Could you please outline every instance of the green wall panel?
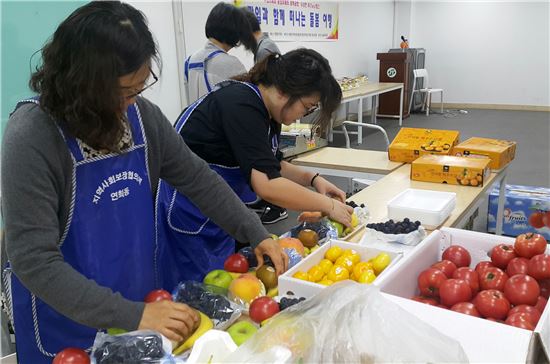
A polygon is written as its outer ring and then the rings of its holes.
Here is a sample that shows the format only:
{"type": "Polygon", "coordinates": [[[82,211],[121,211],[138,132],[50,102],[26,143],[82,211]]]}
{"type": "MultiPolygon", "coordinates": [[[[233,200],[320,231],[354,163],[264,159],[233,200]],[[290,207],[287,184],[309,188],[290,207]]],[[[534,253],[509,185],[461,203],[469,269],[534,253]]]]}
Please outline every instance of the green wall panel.
{"type": "Polygon", "coordinates": [[[0,0],[1,34],[1,113],[0,136],[10,115],[18,100],[33,95],[27,85],[32,71],[40,61],[40,53],[32,55],[41,49],[44,44],[48,41],[59,24],[63,20],[77,8],[88,2],[86,1],[13,1],[0,0]]]}

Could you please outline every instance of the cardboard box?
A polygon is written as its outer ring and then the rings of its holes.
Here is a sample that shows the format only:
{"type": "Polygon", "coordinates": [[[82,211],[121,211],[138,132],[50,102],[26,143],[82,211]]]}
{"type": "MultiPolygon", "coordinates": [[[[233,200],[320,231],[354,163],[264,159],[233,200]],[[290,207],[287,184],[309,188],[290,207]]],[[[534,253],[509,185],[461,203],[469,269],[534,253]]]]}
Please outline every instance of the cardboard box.
{"type": "MultiPolygon", "coordinates": [[[[532,214],[539,214],[538,219],[539,223],[543,214],[546,214],[548,223],[550,223],[550,188],[518,185],[506,185],[503,221],[503,234],[514,237],[521,234],[531,232],[535,232],[540,234],[550,241],[550,226],[544,226],[537,228],[531,225],[529,220],[532,214]]],[[[498,203],[499,189],[497,185],[491,192],[489,198],[487,221],[487,231],[491,232],[495,232],[496,226],[496,219],[498,203]]]]}
{"type": "Polygon", "coordinates": [[[488,158],[469,158],[449,156],[433,155],[424,155],[412,162],[410,176],[411,180],[440,183],[469,186],[478,187],[483,186],[483,182],[489,177],[490,171],[489,165],[492,161],[488,158]]]}
{"type": "MultiPolygon", "coordinates": [[[[337,240],[329,240],[318,249],[309,255],[303,260],[279,277],[278,284],[279,295],[285,295],[291,291],[295,296],[309,298],[314,296],[327,286],[316,283],[293,278],[292,276],[299,271],[307,272],[312,267],[318,264],[324,257],[326,251],[333,245],[337,245],[344,249],[353,249],[359,253],[361,257],[361,261],[366,261],[385,251],[360,245],[355,243],[350,243],[337,240]]],[[[373,283],[374,284],[392,268],[402,255],[401,253],[390,252],[386,252],[391,258],[391,263],[385,270],[380,273],[373,283]]]]}
{"type": "Polygon", "coordinates": [[[498,170],[504,167],[515,158],[516,142],[512,141],[475,137],[473,137],[455,146],[452,151],[452,155],[468,157],[489,157],[491,160],[490,168],[494,170],[498,170]]]}
{"type": "MultiPolygon", "coordinates": [[[[503,243],[512,244],[514,239],[488,234],[448,228],[435,231],[397,263],[394,268],[381,278],[378,285],[385,296],[426,322],[437,328],[450,337],[455,339],[461,344],[467,355],[470,362],[485,362],[498,363],[541,362],[544,352],[550,353],[550,305],[547,305],[536,327],[534,332],[499,323],[410,300],[412,296],[418,294],[417,277],[425,269],[441,259],[442,251],[452,244],[459,244],[469,250],[472,257],[471,267],[475,267],[479,261],[488,260],[487,253],[494,246],[503,243]]],[[[546,251],[550,253],[550,248],[546,251]]]]}
{"type": "Polygon", "coordinates": [[[427,154],[449,155],[452,149],[458,143],[459,137],[459,131],[412,128],[402,127],[390,145],[388,151],[390,161],[410,163],[422,155],[427,154]]]}

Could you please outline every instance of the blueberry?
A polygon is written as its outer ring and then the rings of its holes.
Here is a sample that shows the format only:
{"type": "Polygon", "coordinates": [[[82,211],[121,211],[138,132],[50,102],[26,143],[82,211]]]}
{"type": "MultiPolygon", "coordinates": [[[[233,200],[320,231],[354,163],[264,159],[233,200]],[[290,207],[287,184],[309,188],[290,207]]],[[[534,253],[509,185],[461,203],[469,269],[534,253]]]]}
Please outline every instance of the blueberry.
{"type": "Polygon", "coordinates": [[[404,218],[403,222],[408,223],[410,221],[409,218],[404,218]]]}

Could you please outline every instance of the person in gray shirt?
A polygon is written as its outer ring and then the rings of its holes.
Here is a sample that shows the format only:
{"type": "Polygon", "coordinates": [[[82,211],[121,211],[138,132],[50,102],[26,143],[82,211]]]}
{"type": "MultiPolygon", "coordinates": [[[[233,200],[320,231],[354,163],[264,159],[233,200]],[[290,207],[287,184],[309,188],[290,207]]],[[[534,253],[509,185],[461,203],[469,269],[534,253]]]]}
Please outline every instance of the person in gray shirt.
{"type": "Polygon", "coordinates": [[[274,41],[269,37],[267,33],[263,33],[261,30],[260,23],[256,15],[246,8],[241,8],[245,15],[251,27],[252,31],[257,43],[257,46],[254,52],[254,61],[256,64],[262,61],[266,57],[271,54],[279,54],[281,53],[278,47],[274,41]]]}
{"type": "Polygon", "coordinates": [[[115,327],[127,330],[146,329],[156,330],[175,342],[180,342],[189,336],[200,322],[197,312],[184,304],[170,301],[143,303],[143,299],[152,289],[163,288],[162,266],[166,264],[166,248],[155,236],[154,196],[160,179],[167,181],[196,204],[201,211],[237,239],[251,242],[259,259],[266,253],[272,260],[279,274],[286,269],[288,258],[264,228],[256,215],[248,210],[223,179],[189,149],[157,106],[139,95],[158,80],[152,69],[152,63],[159,63],[157,48],[143,14],[131,6],[114,1],[88,3],[75,11],[59,25],[51,40],[42,50],[43,61],[31,78],[30,87],[40,95],[19,103],[10,118],[3,137],[1,188],[6,250],[9,262],[3,277],[8,284],[15,330],[18,361],[22,363],[50,363],[54,354],[67,347],[90,348],[98,330],[115,327]]]}
{"type": "Polygon", "coordinates": [[[205,34],[208,40],[203,49],[198,50],[186,59],[184,67],[184,73],[188,96],[188,104],[192,103],[212,90],[213,86],[222,81],[237,75],[246,73],[246,69],[240,60],[236,57],[227,53],[240,43],[248,50],[253,51],[256,47],[256,41],[252,34],[249,24],[244,14],[232,4],[220,2],[210,11],[205,27],[205,34]]]}

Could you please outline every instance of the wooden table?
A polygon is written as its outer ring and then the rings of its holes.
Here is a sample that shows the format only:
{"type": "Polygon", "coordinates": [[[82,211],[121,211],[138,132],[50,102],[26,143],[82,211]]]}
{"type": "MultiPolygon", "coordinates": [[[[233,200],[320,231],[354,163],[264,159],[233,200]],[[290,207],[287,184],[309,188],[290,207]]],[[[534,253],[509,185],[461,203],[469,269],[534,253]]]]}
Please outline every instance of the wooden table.
{"type": "Polygon", "coordinates": [[[352,178],[372,178],[371,174],[382,175],[386,175],[403,165],[403,163],[389,161],[387,152],[329,147],[324,147],[301,155],[291,160],[291,163],[322,174],[329,175],[352,178]]]}
{"type": "MultiPolygon", "coordinates": [[[[400,89],[400,112],[398,118],[400,127],[402,124],[403,96],[403,83],[373,83],[365,82],[356,88],[343,92],[342,104],[345,104],[346,110],[346,118],[347,118],[349,103],[356,101],[358,101],[358,122],[363,123],[363,99],[372,98],[371,119],[371,123],[376,124],[377,99],[380,94],[400,89]]],[[[358,144],[362,144],[362,128],[359,127],[357,132],[348,132],[351,134],[357,134],[358,144]]],[[[331,131],[335,121],[332,120],[329,132],[329,140],[332,141],[332,133],[337,131],[331,131]]]]}
{"type": "MultiPolygon", "coordinates": [[[[405,164],[355,195],[349,198],[358,204],[365,203],[369,209],[371,222],[380,222],[388,220],[387,211],[387,203],[394,197],[403,191],[408,188],[452,192],[456,193],[456,206],[449,216],[439,227],[461,227],[469,218],[482,202],[484,196],[489,193],[495,183],[500,183],[500,191],[497,217],[496,235],[502,235],[502,226],[503,210],[505,195],[505,187],[507,168],[504,168],[497,172],[493,172],[483,186],[478,188],[465,186],[414,181],[410,180],[410,164],[405,164]]],[[[354,241],[359,241],[361,237],[354,238],[354,241]]]]}

